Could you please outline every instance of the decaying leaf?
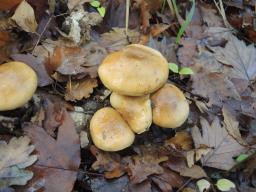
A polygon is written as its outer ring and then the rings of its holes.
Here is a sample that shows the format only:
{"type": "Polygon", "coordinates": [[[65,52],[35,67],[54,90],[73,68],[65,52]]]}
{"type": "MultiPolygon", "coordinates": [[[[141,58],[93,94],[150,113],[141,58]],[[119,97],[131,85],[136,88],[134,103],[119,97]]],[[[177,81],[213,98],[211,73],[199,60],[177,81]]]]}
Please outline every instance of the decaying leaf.
{"type": "Polygon", "coordinates": [[[80,147],[79,136],[76,132],[74,123],[68,112],[64,110],[63,115],[63,121],[58,130],[58,135],[56,140],[47,134],[44,129],[38,126],[31,124],[27,124],[24,129],[25,133],[31,138],[34,144],[39,156],[39,158],[35,165],[32,168],[33,172],[35,173],[33,179],[27,184],[23,190],[26,191],[33,189],[49,191],[57,191],[68,192],[72,190],[75,181],[77,176],[77,171],[79,167],[80,163],[80,147]]]}
{"type": "Polygon", "coordinates": [[[248,81],[253,81],[256,77],[256,49],[253,44],[246,46],[246,44],[230,33],[227,37],[228,42],[227,43],[224,48],[220,47],[211,47],[211,50],[214,51],[214,54],[217,60],[222,63],[230,66],[227,71],[227,75],[232,78],[243,79],[247,80],[248,81]]]}
{"type": "Polygon", "coordinates": [[[93,169],[99,171],[104,171],[105,178],[111,179],[113,178],[117,178],[125,174],[125,169],[121,162],[121,158],[118,154],[105,152],[100,150],[94,146],[92,146],[91,145],[90,150],[95,157],[96,157],[97,161],[94,162],[92,166],[93,169]]]}
{"type": "Polygon", "coordinates": [[[15,54],[11,55],[11,59],[12,57],[14,60],[23,62],[27,64],[34,69],[37,74],[38,80],[38,86],[42,87],[53,83],[53,79],[50,77],[45,68],[44,63],[45,62],[44,58],[40,57],[36,57],[31,54],[15,54]]]}
{"type": "Polygon", "coordinates": [[[140,34],[135,30],[129,30],[127,34],[125,28],[113,28],[112,31],[111,31],[107,33],[103,33],[99,41],[99,44],[102,46],[109,52],[117,51],[121,49],[130,43],[134,43],[139,42],[140,34]]]}
{"type": "Polygon", "coordinates": [[[15,11],[14,15],[12,16],[12,20],[16,22],[15,23],[25,31],[28,32],[36,32],[37,27],[37,23],[35,18],[35,14],[33,8],[24,0],[20,3],[20,4],[15,11]]]}
{"type": "Polygon", "coordinates": [[[23,1],[21,0],[1,0],[0,3],[0,11],[4,11],[9,10],[15,7],[21,2],[23,1]]]}
{"type": "Polygon", "coordinates": [[[196,125],[192,130],[192,135],[196,148],[200,148],[200,145],[204,145],[210,147],[211,149],[209,153],[201,158],[201,161],[203,165],[220,169],[227,170],[231,169],[235,164],[233,157],[240,154],[245,148],[238,143],[233,137],[229,135],[225,128],[221,126],[221,125],[219,120],[217,116],[210,125],[204,118],[201,118],[201,120],[202,134],[200,131],[198,127],[196,125]]]}
{"type": "Polygon", "coordinates": [[[194,165],[190,167],[187,166],[186,159],[182,157],[176,157],[172,156],[169,160],[163,163],[163,166],[168,168],[179,173],[182,177],[183,176],[189,177],[197,179],[205,177],[207,177],[207,175],[204,170],[200,166],[196,165],[194,165]]]}
{"type": "Polygon", "coordinates": [[[90,2],[92,0],[68,0],[68,5],[67,3],[69,10],[70,10],[74,9],[76,6],[81,5],[87,2],[90,2]]]}
{"type": "Polygon", "coordinates": [[[35,148],[33,145],[29,145],[30,141],[30,139],[26,136],[22,137],[18,138],[14,137],[10,140],[8,144],[4,141],[0,141],[0,189],[5,188],[12,185],[25,185],[29,179],[30,180],[33,176],[33,172],[24,170],[26,167],[30,166],[37,160],[37,156],[35,155],[31,155],[35,148]]]}
{"type": "Polygon", "coordinates": [[[49,59],[49,60],[46,64],[46,68],[49,73],[52,74],[56,71],[63,75],[79,75],[83,77],[84,76],[88,75],[93,78],[97,77],[97,70],[98,66],[104,58],[106,55],[106,50],[98,45],[97,43],[88,43],[84,48],[76,47],[55,47],[53,52],[49,59]]]}
{"type": "Polygon", "coordinates": [[[225,127],[230,135],[235,139],[242,145],[247,145],[247,143],[242,139],[239,129],[239,123],[240,122],[236,121],[235,117],[231,114],[227,108],[227,107],[224,106],[222,109],[222,112],[224,117],[224,121],[225,127]]]}
{"type": "Polygon", "coordinates": [[[174,149],[187,151],[188,150],[192,149],[192,143],[193,145],[192,137],[187,133],[189,132],[177,132],[174,137],[170,138],[170,139],[165,141],[165,145],[173,147],[174,149]]]}
{"type": "Polygon", "coordinates": [[[84,98],[88,98],[93,91],[94,88],[97,87],[97,79],[81,79],[83,80],[76,81],[72,81],[67,83],[66,88],[65,100],[70,101],[75,101],[80,100],[84,98]]]}

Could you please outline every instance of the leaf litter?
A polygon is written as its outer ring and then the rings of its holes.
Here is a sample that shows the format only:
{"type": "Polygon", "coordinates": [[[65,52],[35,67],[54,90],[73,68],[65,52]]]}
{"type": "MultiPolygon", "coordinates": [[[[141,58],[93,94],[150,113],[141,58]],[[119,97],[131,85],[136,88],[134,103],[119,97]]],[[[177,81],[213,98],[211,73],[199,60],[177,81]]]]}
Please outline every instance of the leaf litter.
{"type": "MultiPolygon", "coordinates": [[[[191,2],[176,2],[180,13],[175,17],[168,0],[165,5],[162,0],[148,0],[132,1],[130,7],[129,29],[125,29],[125,1],[100,1],[100,5],[106,9],[106,14],[103,19],[94,7],[90,6],[90,1],[84,0],[68,1],[64,3],[60,1],[12,1],[0,5],[0,10],[10,10],[0,14],[0,63],[16,60],[25,62],[36,71],[38,78],[38,92],[43,90],[45,94],[38,101],[37,92],[28,106],[28,117],[19,120],[21,129],[14,126],[6,132],[11,135],[28,135],[12,139],[8,142],[1,142],[0,161],[0,186],[8,190],[14,185],[25,185],[21,187],[14,187],[18,191],[111,191],[196,191],[196,183],[206,178],[211,188],[216,188],[211,181],[217,179],[211,174],[212,170],[224,179],[231,179],[241,191],[255,187],[253,177],[255,170],[255,139],[253,123],[256,117],[255,72],[255,47],[250,41],[254,41],[252,28],[253,23],[246,21],[249,28],[245,26],[247,40],[241,34],[224,27],[224,23],[213,3],[196,3],[192,19],[185,31],[179,45],[175,44],[175,38],[179,30],[178,25],[183,23],[191,8],[191,2]],[[109,106],[108,96],[110,92],[103,87],[97,76],[98,67],[107,54],[121,49],[131,43],[145,44],[160,51],[170,63],[176,63],[179,68],[188,67],[195,73],[189,76],[170,73],[169,80],[186,92],[186,96],[191,100],[190,106],[191,110],[187,123],[177,130],[165,130],[153,125],[147,133],[140,135],[131,148],[120,152],[104,152],[93,146],[88,131],[89,121],[93,113],[102,106],[109,106]],[[234,159],[245,153],[249,159],[238,164],[234,159]],[[233,178],[242,172],[247,181],[242,183],[233,178]],[[14,140],[20,144],[18,148],[13,147],[14,140]],[[81,113],[79,120],[72,114],[77,113],[81,113]],[[227,173],[223,176],[221,170],[227,173]]],[[[20,114],[12,112],[0,112],[1,119],[7,119],[6,123],[13,124],[9,119],[20,119],[20,114]]],[[[227,10],[232,9],[230,13],[226,12],[228,18],[238,10],[242,12],[241,6],[234,6],[224,1],[227,10]]],[[[254,7],[250,4],[246,3],[246,13],[254,7]]]]}

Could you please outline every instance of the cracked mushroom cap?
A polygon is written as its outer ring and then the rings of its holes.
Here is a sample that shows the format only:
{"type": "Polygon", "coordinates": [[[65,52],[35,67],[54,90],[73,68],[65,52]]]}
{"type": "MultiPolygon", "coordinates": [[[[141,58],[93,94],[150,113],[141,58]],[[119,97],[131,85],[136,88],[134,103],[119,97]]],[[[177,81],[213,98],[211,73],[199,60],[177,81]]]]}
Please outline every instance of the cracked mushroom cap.
{"type": "Polygon", "coordinates": [[[175,86],[171,84],[167,84],[165,85],[151,96],[151,100],[153,105],[153,123],[154,123],[159,126],[165,128],[176,128],[182,125],[186,120],[188,116],[189,112],[189,105],[184,95],[180,89],[175,86]]]}
{"type": "Polygon", "coordinates": [[[137,97],[125,96],[120,95],[114,92],[113,92],[110,97],[110,102],[113,107],[119,112],[129,125],[130,127],[134,132],[139,134],[144,132],[147,131],[150,126],[152,122],[152,115],[151,102],[149,98],[149,95],[137,97]]]}
{"type": "Polygon", "coordinates": [[[13,61],[15,62],[11,62],[0,65],[0,82],[1,80],[0,87],[0,111],[12,110],[21,107],[27,103],[32,97],[37,87],[37,76],[33,69],[24,63],[13,61]]]}
{"type": "Polygon", "coordinates": [[[106,107],[97,111],[93,116],[90,122],[90,131],[91,137],[95,145],[99,148],[105,151],[118,151],[128,147],[133,143],[135,136],[129,126],[119,113],[119,112],[114,109],[110,107],[106,107]]]}
{"type": "Polygon", "coordinates": [[[136,44],[132,44],[117,52],[112,53],[105,58],[99,68],[98,71],[99,76],[104,85],[111,90],[121,95],[134,96],[141,96],[146,95],[153,92],[157,90],[165,84],[167,80],[169,72],[168,63],[161,53],[153,49],[143,45],[136,44]]]}

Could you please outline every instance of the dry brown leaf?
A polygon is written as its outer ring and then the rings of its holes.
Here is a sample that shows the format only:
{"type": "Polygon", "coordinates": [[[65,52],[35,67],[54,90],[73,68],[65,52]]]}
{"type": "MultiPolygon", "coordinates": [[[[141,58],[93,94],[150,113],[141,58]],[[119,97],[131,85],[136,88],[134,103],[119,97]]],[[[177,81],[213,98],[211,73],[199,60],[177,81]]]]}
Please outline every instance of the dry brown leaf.
{"type": "Polygon", "coordinates": [[[5,46],[11,39],[9,32],[5,31],[0,31],[0,48],[5,46]]]}
{"type": "Polygon", "coordinates": [[[211,50],[215,52],[214,54],[217,60],[222,63],[230,66],[227,70],[227,75],[232,78],[243,79],[248,81],[252,81],[255,80],[256,76],[256,49],[253,44],[247,46],[244,42],[240,40],[236,37],[230,33],[224,37],[228,41],[224,48],[220,47],[211,47],[211,50]]]}
{"type": "Polygon", "coordinates": [[[14,60],[23,62],[27,64],[32,68],[34,69],[37,75],[38,79],[38,85],[39,87],[43,87],[49,85],[53,83],[53,79],[50,77],[45,68],[44,63],[45,62],[44,58],[40,57],[36,57],[31,54],[14,54],[10,56],[12,57],[11,58],[15,59],[14,60]]]}
{"type": "Polygon", "coordinates": [[[192,80],[193,78],[193,83],[192,87],[193,89],[193,93],[194,93],[209,99],[208,105],[210,106],[214,105],[218,106],[222,106],[223,102],[228,99],[231,98],[238,100],[241,100],[239,93],[236,90],[235,86],[224,74],[220,73],[212,73],[206,74],[202,72],[203,73],[198,73],[194,75],[193,74],[192,80]]]}
{"type": "Polygon", "coordinates": [[[69,10],[73,10],[76,6],[81,5],[88,2],[91,2],[91,0],[68,0],[68,4],[67,5],[69,9],[69,10]]]}
{"type": "Polygon", "coordinates": [[[246,149],[238,143],[233,137],[229,135],[225,128],[221,126],[221,125],[219,120],[217,116],[210,125],[204,118],[201,118],[201,120],[202,134],[200,131],[198,127],[196,125],[192,130],[192,135],[196,148],[200,148],[200,145],[204,145],[210,147],[211,149],[209,153],[201,158],[201,161],[204,166],[207,166],[216,168],[224,170],[228,170],[232,168],[235,164],[233,157],[238,155],[246,149]]]}
{"type": "Polygon", "coordinates": [[[1,0],[0,3],[0,11],[4,11],[9,10],[17,6],[22,0],[1,0]]]}
{"type": "Polygon", "coordinates": [[[92,164],[92,168],[95,170],[99,171],[103,171],[105,172],[104,174],[105,178],[111,179],[113,178],[117,178],[121,176],[125,173],[125,169],[123,165],[121,163],[121,158],[118,154],[114,153],[110,153],[100,150],[94,146],[91,146],[90,149],[91,153],[95,156],[97,160],[92,164]]]}
{"type": "Polygon", "coordinates": [[[117,51],[121,49],[130,43],[138,43],[140,39],[140,34],[138,31],[134,30],[129,30],[127,35],[125,28],[113,28],[112,31],[105,33],[102,34],[100,40],[99,39],[99,44],[103,47],[109,52],[117,51]],[[126,41],[129,40],[130,42],[126,41]]]}
{"type": "Polygon", "coordinates": [[[200,9],[202,14],[202,18],[205,23],[206,23],[208,27],[224,27],[223,19],[222,19],[220,15],[218,15],[218,11],[212,7],[211,7],[208,5],[204,4],[200,4],[200,9]]]}
{"type": "Polygon", "coordinates": [[[97,79],[82,79],[84,80],[74,81],[69,81],[66,86],[65,100],[70,101],[74,101],[81,100],[81,99],[90,97],[90,95],[93,91],[94,88],[98,86],[97,81],[97,79]]]}
{"type": "Polygon", "coordinates": [[[30,137],[34,144],[36,149],[39,154],[39,158],[35,165],[33,165],[32,169],[35,174],[33,178],[24,188],[20,189],[20,191],[30,191],[35,189],[38,191],[57,191],[68,192],[72,191],[73,186],[75,182],[77,176],[77,172],[80,164],[80,147],[79,136],[76,132],[74,122],[66,110],[64,110],[63,115],[63,121],[58,130],[58,135],[56,140],[47,134],[42,127],[37,126],[32,124],[26,124],[24,130],[26,134],[30,137]]]}
{"type": "Polygon", "coordinates": [[[164,24],[160,23],[162,24],[156,24],[151,26],[150,31],[150,35],[151,33],[152,37],[154,37],[158,35],[167,30],[170,26],[171,25],[164,24]]]}
{"type": "Polygon", "coordinates": [[[207,177],[207,174],[205,172],[201,167],[197,165],[192,165],[194,166],[190,167],[187,166],[185,158],[177,157],[170,157],[169,160],[163,163],[163,166],[168,168],[179,173],[180,173],[180,175],[193,178],[196,179],[204,177],[207,177]]]}
{"type": "Polygon", "coordinates": [[[15,23],[25,31],[28,32],[36,32],[37,27],[37,23],[35,18],[35,14],[33,8],[24,0],[20,4],[15,11],[14,15],[12,16],[12,20],[16,22],[15,23]]]}
{"type": "Polygon", "coordinates": [[[164,173],[160,175],[155,175],[151,176],[152,181],[160,188],[162,192],[168,192],[173,191],[173,188],[179,188],[183,185],[184,181],[184,179],[177,173],[173,171],[166,168],[164,168],[164,173]]]}
{"type": "Polygon", "coordinates": [[[239,123],[232,114],[228,111],[227,107],[224,106],[222,109],[222,113],[223,113],[225,127],[230,135],[238,142],[242,145],[247,145],[247,143],[242,139],[239,129],[239,123]]]}
{"type": "Polygon", "coordinates": [[[185,150],[183,151],[191,150],[192,148],[193,140],[192,142],[192,137],[186,132],[176,132],[175,136],[171,138],[170,139],[165,141],[165,145],[170,146],[177,150],[185,150]]]}

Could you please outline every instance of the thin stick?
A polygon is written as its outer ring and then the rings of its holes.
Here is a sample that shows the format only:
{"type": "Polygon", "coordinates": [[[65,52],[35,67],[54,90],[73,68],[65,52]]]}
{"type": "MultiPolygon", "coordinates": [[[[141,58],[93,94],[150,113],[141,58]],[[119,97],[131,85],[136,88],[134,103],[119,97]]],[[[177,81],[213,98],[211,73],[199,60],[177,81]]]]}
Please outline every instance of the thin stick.
{"type": "Polygon", "coordinates": [[[126,16],[125,25],[126,31],[126,35],[128,35],[128,31],[129,19],[129,12],[130,0],[126,0],[126,16]]]}

